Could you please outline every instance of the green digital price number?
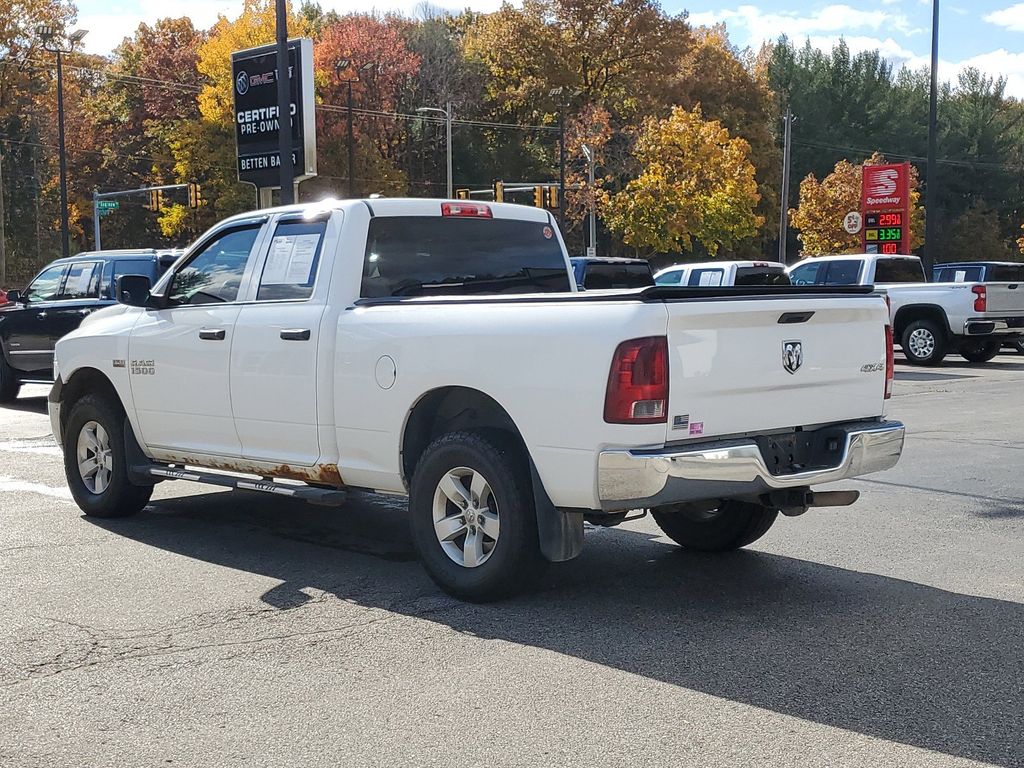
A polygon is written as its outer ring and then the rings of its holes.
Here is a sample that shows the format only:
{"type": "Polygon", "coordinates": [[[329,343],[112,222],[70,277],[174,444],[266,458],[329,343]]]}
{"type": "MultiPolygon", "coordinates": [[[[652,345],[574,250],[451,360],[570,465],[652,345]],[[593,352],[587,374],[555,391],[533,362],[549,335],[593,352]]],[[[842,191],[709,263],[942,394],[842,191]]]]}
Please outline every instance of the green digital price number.
{"type": "Polygon", "coordinates": [[[902,227],[882,227],[884,228],[871,229],[865,230],[865,239],[870,242],[898,242],[902,240],[902,227]]]}

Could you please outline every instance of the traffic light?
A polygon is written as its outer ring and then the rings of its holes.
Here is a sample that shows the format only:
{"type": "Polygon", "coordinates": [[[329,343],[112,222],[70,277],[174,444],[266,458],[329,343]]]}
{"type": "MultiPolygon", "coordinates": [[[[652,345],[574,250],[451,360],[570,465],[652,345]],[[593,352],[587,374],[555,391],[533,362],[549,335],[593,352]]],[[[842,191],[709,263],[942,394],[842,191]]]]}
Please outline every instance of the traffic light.
{"type": "Polygon", "coordinates": [[[456,199],[465,200],[470,199],[470,190],[465,188],[461,188],[456,190],[456,199]]]}
{"type": "Polygon", "coordinates": [[[493,184],[493,194],[495,202],[504,202],[504,186],[502,181],[495,181],[493,184]]]}
{"type": "Polygon", "coordinates": [[[556,185],[551,185],[547,187],[547,204],[550,209],[558,209],[560,204],[559,195],[559,187],[556,185]]]}
{"type": "Polygon", "coordinates": [[[537,185],[533,187],[533,194],[534,206],[540,208],[545,208],[545,186],[537,185]]]}
{"type": "Polygon", "coordinates": [[[158,211],[162,208],[162,192],[159,190],[151,190],[147,192],[148,202],[144,206],[145,210],[158,211]]]}
{"type": "Polygon", "coordinates": [[[198,183],[188,183],[187,187],[188,193],[188,204],[190,208],[196,209],[202,206],[203,202],[201,187],[198,183]]]}

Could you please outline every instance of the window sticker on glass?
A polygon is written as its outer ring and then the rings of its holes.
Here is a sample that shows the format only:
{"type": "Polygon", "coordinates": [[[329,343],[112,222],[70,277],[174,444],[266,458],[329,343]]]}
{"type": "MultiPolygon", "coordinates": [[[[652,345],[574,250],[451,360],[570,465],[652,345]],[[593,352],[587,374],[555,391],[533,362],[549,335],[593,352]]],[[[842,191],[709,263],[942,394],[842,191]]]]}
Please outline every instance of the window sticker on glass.
{"type": "Polygon", "coordinates": [[[961,283],[966,281],[966,270],[955,270],[955,277],[954,282],[961,283]]]}
{"type": "Polygon", "coordinates": [[[318,232],[313,234],[277,235],[273,240],[261,281],[261,285],[303,285],[310,282],[314,265],[316,252],[321,236],[318,232]]]}
{"type": "Polygon", "coordinates": [[[701,273],[699,279],[699,284],[702,286],[720,286],[722,282],[722,272],[719,270],[715,270],[711,271],[706,271],[701,273]]]}

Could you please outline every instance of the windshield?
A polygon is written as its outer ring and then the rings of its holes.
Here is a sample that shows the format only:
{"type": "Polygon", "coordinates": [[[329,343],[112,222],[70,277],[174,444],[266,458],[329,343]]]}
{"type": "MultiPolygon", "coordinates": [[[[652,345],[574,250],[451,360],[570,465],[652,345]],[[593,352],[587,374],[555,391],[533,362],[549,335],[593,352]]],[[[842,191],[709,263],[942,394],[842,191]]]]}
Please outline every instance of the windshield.
{"type": "Polygon", "coordinates": [[[1024,264],[1019,265],[1006,265],[994,266],[989,269],[987,280],[994,282],[1024,282],[1024,264]]]}
{"type": "Polygon", "coordinates": [[[879,259],[876,263],[874,283],[882,284],[909,283],[918,283],[926,281],[921,263],[916,259],[879,259]]]}
{"type": "Polygon", "coordinates": [[[649,265],[645,263],[641,264],[590,263],[586,266],[584,286],[588,289],[611,289],[647,287],[653,285],[654,281],[649,265]]]}
{"type": "Polygon", "coordinates": [[[790,285],[791,281],[782,265],[775,267],[742,267],[737,269],[735,281],[735,286],[767,286],[790,285]]]}
{"type": "Polygon", "coordinates": [[[370,222],[363,271],[361,296],[368,298],[409,296],[565,292],[570,290],[569,273],[561,247],[552,227],[546,223],[517,220],[398,216],[373,218],[370,222]]]}

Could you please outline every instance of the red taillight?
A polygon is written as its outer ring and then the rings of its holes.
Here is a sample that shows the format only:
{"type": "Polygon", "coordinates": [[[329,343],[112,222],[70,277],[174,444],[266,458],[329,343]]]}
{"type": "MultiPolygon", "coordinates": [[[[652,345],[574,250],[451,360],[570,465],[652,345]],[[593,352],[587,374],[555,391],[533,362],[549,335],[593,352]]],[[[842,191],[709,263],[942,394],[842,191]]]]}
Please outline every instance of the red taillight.
{"type": "Polygon", "coordinates": [[[894,378],[894,350],[893,346],[894,342],[892,325],[885,325],[885,352],[886,356],[885,385],[884,399],[890,399],[892,395],[892,390],[894,378]]]}
{"type": "Polygon", "coordinates": [[[971,290],[975,294],[974,309],[975,312],[986,312],[987,306],[987,301],[986,286],[982,285],[974,285],[971,290]]]}
{"type": "Polygon", "coordinates": [[[481,218],[493,218],[490,207],[481,203],[463,202],[441,203],[441,210],[442,216],[481,218]]]}
{"type": "Polygon", "coordinates": [[[615,350],[608,381],[603,419],[608,423],[631,424],[644,424],[663,423],[667,421],[668,387],[668,345],[666,336],[656,336],[630,340],[621,343],[615,350]]]}

